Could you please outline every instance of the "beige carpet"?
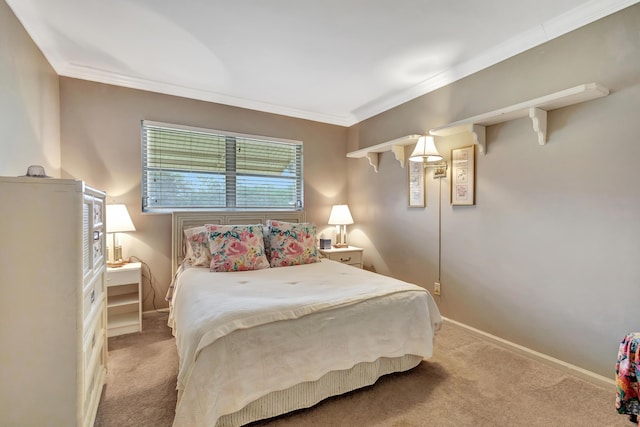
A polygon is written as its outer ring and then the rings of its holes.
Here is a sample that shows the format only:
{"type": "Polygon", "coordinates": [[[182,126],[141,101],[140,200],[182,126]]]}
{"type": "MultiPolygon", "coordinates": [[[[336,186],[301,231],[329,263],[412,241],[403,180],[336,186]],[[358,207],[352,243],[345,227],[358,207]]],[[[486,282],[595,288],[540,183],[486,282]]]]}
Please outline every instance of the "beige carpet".
{"type": "MultiPolygon", "coordinates": [[[[614,408],[615,393],[613,388],[599,387],[481,339],[454,325],[446,324],[436,340],[435,357],[406,373],[385,376],[371,387],[326,400],[313,408],[254,424],[261,427],[336,426],[424,427],[543,426],[574,426],[578,427],[632,426],[627,417],[617,414],[614,408]]],[[[156,314],[144,318],[143,333],[110,338],[107,382],[97,416],[96,426],[171,426],[176,399],[175,386],[177,359],[174,341],[166,324],[166,314],[156,314]]]]}

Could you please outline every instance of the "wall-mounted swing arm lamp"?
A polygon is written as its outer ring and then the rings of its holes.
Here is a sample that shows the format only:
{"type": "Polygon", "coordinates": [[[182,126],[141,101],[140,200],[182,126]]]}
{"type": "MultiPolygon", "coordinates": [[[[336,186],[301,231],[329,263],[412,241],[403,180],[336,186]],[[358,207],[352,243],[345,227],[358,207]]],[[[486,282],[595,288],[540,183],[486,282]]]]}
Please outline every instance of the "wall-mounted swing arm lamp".
{"type": "Polygon", "coordinates": [[[447,163],[443,159],[443,158],[438,152],[435,146],[434,138],[428,134],[420,137],[412,153],[409,158],[409,161],[416,162],[423,162],[425,168],[428,167],[432,167],[436,168],[434,175],[434,177],[439,178],[446,175],[447,163]]]}

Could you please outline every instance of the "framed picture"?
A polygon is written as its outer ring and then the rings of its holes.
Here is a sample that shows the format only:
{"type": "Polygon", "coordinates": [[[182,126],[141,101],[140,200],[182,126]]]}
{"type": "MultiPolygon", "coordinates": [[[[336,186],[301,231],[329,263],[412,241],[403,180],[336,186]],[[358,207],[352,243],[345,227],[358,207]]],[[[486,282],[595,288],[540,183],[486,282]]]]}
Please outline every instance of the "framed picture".
{"type": "Polygon", "coordinates": [[[451,154],[451,164],[452,168],[451,177],[451,196],[450,200],[452,205],[475,205],[475,144],[467,147],[452,149],[451,154]]]}
{"type": "Polygon", "coordinates": [[[408,207],[426,207],[425,175],[425,169],[422,162],[416,162],[408,161],[408,180],[409,200],[408,207]]]}

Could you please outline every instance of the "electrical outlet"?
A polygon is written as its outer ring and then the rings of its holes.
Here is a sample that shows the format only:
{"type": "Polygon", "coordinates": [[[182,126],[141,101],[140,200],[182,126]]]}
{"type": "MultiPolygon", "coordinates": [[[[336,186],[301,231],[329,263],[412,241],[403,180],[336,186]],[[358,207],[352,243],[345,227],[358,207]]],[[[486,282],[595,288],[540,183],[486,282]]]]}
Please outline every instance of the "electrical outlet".
{"type": "Polygon", "coordinates": [[[440,295],[441,293],[441,284],[438,282],[434,282],[434,295],[440,295]]]}

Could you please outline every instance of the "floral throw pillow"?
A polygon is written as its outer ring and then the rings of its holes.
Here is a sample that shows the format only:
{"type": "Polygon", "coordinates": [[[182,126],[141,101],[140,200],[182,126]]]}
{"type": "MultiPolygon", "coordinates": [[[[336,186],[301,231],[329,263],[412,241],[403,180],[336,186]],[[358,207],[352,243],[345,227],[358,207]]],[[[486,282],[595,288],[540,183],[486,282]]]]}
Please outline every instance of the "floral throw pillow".
{"type": "Polygon", "coordinates": [[[207,230],[205,226],[201,226],[183,230],[184,232],[187,243],[185,259],[190,265],[197,266],[209,266],[211,259],[207,230]]]}
{"type": "Polygon", "coordinates": [[[292,223],[273,220],[268,221],[270,241],[270,267],[279,267],[306,264],[318,262],[318,254],[316,244],[316,225],[308,223],[292,223]]]}
{"type": "Polygon", "coordinates": [[[208,224],[206,226],[208,237],[211,256],[210,271],[221,272],[242,271],[263,269],[269,267],[269,263],[265,254],[263,238],[263,226],[259,224],[257,225],[216,225],[208,224]]]}

